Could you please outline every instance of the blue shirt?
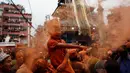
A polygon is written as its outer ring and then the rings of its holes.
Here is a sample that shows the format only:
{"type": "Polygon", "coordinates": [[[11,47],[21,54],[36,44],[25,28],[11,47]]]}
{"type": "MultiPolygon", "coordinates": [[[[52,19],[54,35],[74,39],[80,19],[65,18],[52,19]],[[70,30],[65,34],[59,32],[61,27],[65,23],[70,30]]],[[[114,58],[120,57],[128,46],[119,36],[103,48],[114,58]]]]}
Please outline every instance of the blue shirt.
{"type": "Polygon", "coordinates": [[[120,72],[123,73],[130,73],[130,55],[129,53],[127,59],[121,60],[119,57],[118,62],[120,65],[120,72]]]}

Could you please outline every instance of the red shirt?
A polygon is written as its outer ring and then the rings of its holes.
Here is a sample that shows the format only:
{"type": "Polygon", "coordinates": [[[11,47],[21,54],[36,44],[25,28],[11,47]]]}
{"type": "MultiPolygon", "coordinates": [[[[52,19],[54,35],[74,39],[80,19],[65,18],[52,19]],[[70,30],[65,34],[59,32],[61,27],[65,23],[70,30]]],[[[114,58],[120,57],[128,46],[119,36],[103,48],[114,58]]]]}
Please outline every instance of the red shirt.
{"type": "Polygon", "coordinates": [[[57,44],[60,43],[66,43],[62,40],[59,40],[51,39],[49,40],[47,46],[48,44],[48,50],[51,62],[51,64],[55,67],[53,68],[57,68],[63,61],[66,54],[66,52],[65,48],[56,47],[57,44]]]}

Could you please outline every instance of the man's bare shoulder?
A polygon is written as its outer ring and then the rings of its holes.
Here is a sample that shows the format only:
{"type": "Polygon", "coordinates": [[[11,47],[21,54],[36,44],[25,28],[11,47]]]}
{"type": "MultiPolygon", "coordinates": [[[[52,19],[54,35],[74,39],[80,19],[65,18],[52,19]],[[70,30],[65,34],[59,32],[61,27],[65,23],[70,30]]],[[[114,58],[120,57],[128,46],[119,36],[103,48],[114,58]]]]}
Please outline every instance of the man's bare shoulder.
{"type": "Polygon", "coordinates": [[[16,73],[32,73],[27,67],[24,63],[17,71],[16,73]]]}

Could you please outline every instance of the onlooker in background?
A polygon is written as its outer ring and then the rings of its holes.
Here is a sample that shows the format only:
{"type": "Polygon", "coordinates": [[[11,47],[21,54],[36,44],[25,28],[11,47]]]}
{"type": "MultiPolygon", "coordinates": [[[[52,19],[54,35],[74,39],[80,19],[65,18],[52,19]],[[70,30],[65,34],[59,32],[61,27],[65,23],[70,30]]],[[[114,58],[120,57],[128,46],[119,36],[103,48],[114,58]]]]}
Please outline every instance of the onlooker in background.
{"type": "MultiPolygon", "coordinates": [[[[120,73],[120,67],[118,63],[116,62],[118,61],[112,60],[107,60],[105,63],[105,65],[106,73],[120,73]]],[[[125,73],[126,73],[126,72],[125,71],[125,73]]]]}
{"type": "Polygon", "coordinates": [[[2,51],[1,50],[0,57],[0,73],[15,73],[11,71],[12,64],[12,60],[10,55],[7,54],[2,51]]]}
{"type": "Polygon", "coordinates": [[[34,66],[33,62],[38,56],[38,55],[35,49],[31,48],[27,48],[24,52],[25,52],[25,61],[19,68],[16,72],[17,73],[33,73],[34,68],[33,64],[34,66]]]}
{"type": "Polygon", "coordinates": [[[124,46],[123,48],[125,49],[121,52],[120,51],[120,56],[117,61],[118,61],[118,62],[120,65],[120,69],[121,73],[130,73],[130,42],[127,42],[124,46]]]}
{"type": "Polygon", "coordinates": [[[34,64],[35,70],[33,73],[56,73],[56,71],[53,67],[52,65],[42,58],[37,58],[39,59],[34,60],[34,64]]]}
{"type": "Polygon", "coordinates": [[[106,73],[105,66],[105,64],[106,60],[99,60],[95,65],[94,69],[95,67],[95,73],[106,73]]]}
{"type": "Polygon", "coordinates": [[[72,50],[72,52],[71,50],[69,54],[70,54],[69,58],[70,57],[71,64],[73,69],[74,69],[75,73],[89,73],[88,68],[89,67],[86,67],[84,63],[83,64],[82,59],[80,55],[76,50],[72,50]]]}
{"type": "Polygon", "coordinates": [[[16,58],[17,64],[16,69],[18,69],[24,62],[24,51],[20,50],[16,52],[16,58]]]}

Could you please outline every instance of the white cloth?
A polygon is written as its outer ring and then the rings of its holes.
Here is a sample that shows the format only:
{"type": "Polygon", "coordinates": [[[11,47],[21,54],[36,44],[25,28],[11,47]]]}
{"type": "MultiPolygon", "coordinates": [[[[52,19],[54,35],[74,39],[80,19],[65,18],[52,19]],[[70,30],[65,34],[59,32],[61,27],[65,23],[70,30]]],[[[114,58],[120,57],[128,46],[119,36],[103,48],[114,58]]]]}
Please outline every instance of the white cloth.
{"type": "Polygon", "coordinates": [[[0,62],[4,60],[5,58],[9,57],[9,55],[3,52],[1,52],[0,55],[0,62]]]}

